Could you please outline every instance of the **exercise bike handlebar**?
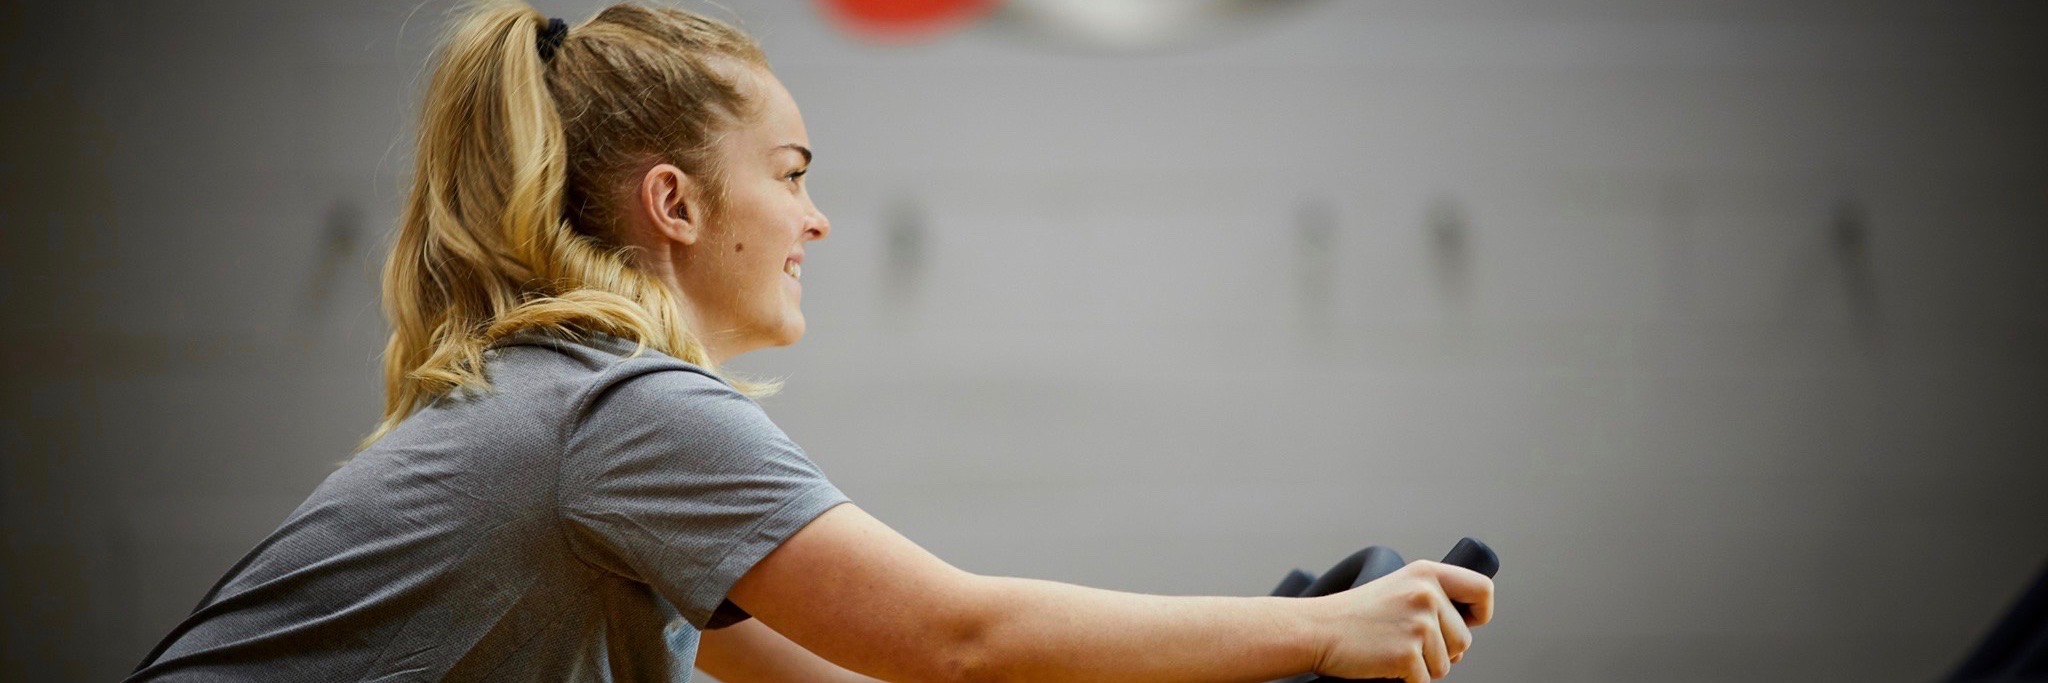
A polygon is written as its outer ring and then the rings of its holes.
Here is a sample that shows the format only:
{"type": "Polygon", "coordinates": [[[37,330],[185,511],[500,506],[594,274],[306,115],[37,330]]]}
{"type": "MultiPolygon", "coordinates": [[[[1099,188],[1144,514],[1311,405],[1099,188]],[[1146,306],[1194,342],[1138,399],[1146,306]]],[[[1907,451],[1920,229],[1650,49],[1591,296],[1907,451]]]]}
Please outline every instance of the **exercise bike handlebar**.
{"type": "MultiPolygon", "coordinates": [[[[1320,597],[1356,587],[1390,574],[1406,564],[1393,550],[1380,546],[1371,546],[1349,556],[1320,577],[1308,581],[1306,587],[1297,592],[1288,592],[1298,597],[1320,597]]],[[[1449,564],[1472,570],[1492,579],[1499,569],[1499,556],[1489,547],[1470,536],[1460,540],[1442,561],[1449,564]]],[[[1287,681],[1305,680],[1311,683],[1343,683],[1358,680],[1332,677],[1316,677],[1300,676],[1287,681]]],[[[1299,585],[1307,573],[1296,569],[1281,585],[1276,594],[1292,585],[1299,585]]],[[[1470,617],[1470,605],[1457,602],[1456,607],[1465,616],[1470,617]]],[[[1400,682],[1396,679],[1371,679],[1369,683],[1400,682]]]]}

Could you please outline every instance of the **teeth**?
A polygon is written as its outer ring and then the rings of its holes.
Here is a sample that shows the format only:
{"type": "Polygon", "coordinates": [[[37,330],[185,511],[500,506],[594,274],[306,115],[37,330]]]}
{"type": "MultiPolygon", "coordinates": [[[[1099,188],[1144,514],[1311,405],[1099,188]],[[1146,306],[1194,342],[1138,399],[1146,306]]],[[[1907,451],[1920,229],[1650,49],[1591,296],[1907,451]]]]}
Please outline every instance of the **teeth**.
{"type": "Polygon", "coordinates": [[[801,279],[801,264],[793,261],[785,261],[785,273],[796,279],[801,279]]]}

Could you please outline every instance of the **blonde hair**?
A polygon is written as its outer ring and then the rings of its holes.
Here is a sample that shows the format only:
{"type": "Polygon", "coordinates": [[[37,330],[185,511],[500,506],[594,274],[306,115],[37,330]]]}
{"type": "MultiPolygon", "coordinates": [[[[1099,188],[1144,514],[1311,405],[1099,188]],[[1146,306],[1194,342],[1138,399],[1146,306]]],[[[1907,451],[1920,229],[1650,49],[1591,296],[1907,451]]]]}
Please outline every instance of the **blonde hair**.
{"type": "MultiPolygon", "coordinates": [[[[384,354],[385,402],[381,421],[361,446],[371,445],[420,408],[457,387],[487,388],[482,355],[492,344],[518,331],[537,328],[567,335],[595,332],[613,335],[717,372],[701,343],[686,326],[672,287],[636,267],[617,233],[621,226],[617,207],[629,194],[635,175],[660,160],[708,183],[707,214],[715,214],[722,195],[715,155],[720,130],[752,115],[731,65],[767,66],[758,45],[745,33],[713,19],[679,9],[614,5],[572,29],[545,61],[537,48],[549,18],[518,0],[495,0],[471,5],[444,39],[422,107],[415,174],[384,274],[382,302],[393,329],[384,354]]],[[[777,385],[726,378],[754,397],[773,392],[777,385]]]]}

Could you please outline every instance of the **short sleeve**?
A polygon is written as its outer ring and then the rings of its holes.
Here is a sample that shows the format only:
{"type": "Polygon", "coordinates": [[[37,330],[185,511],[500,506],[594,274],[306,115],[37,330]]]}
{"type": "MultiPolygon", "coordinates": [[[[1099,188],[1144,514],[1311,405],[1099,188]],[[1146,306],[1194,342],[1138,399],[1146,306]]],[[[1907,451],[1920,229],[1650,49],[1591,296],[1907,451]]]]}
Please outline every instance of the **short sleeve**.
{"type": "Polygon", "coordinates": [[[665,365],[645,358],[628,360],[593,386],[564,444],[559,505],[572,547],[584,561],[610,572],[649,585],[694,626],[703,630],[743,615],[724,601],[732,585],[761,559],[820,514],[848,499],[752,400],[721,381],[671,359],[665,365]]]}

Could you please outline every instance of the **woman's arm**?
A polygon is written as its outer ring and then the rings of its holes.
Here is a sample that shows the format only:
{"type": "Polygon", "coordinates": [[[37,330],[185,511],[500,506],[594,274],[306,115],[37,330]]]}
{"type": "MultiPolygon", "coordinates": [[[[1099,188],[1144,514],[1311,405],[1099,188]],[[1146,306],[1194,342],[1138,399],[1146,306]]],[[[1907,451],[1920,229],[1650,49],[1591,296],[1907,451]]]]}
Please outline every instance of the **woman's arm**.
{"type": "Polygon", "coordinates": [[[704,632],[700,638],[696,666],[723,683],[782,683],[814,681],[828,683],[881,683],[875,679],[844,669],[804,649],[756,619],[747,619],[731,626],[704,632]]]}
{"type": "Polygon", "coordinates": [[[1095,680],[1258,681],[1301,673],[1318,664],[1322,647],[1307,609],[1312,600],[1281,598],[1183,597],[1121,593],[1047,581],[973,575],[946,564],[850,503],[823,514],[754,566],[730,591],[729,599],[810,652],[850,669],[890,681],[1072,681],[1095,680]]]}

